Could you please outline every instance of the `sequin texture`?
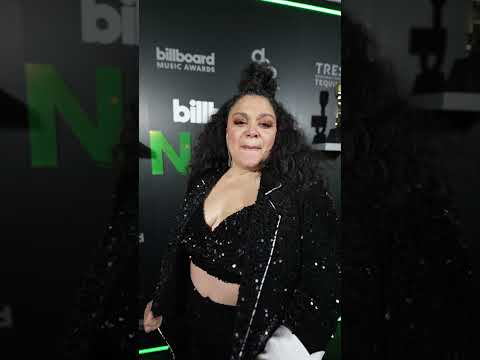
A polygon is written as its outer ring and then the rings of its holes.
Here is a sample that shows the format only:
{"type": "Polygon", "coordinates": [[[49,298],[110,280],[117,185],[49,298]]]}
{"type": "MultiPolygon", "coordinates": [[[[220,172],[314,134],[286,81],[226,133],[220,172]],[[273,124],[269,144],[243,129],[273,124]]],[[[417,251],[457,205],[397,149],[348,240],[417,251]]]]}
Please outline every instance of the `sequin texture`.
{"type": "MultiPolygon", "coordinates": [[[[242,269],[235,324],[231,335],[233,344],[230,360],[252,359],[263,350],[268,339],[281,324],[292,330],[311,353],[326,349],[335,331],[340,306],[339,289],[340,266],[336,254],[336,239],[338,224],[331,199],[321,183],[314,183],[301,187],[274,179],[263,172],[256,204],[243,214],[235,215],[231,220],[237,220],[233,231],[240,231],[244,240],[244,266],[231,260],[227,261],[232,270],[242,269]]],[[[189,262],[188,251],[196,252],[200,246],[189,231],[189,222],[203,203],[209,191],[223,174],[219,170],[192,183],[186,195],[183,208],[177,218],[177,227],[162,262],[162,269],[155,293],[152,309],[156,315],[163,314],[168,319],[181,318],[185,300],[183,296],[185,281],[189,281],[189,262]]],[[[222,246],[213,243],[207,251],[218,261],[224,261],[221,254],[233,244],[235,236],[229,237],[222,246]]]]}
{"type": "Polygon", "coordinates": [[[247,206],[235,212],[227,217],[212,231],[205,221],[202,203],[197,208],[186,227],[183,245],[192,262],[206,272],[222,281],[230,283],[239,283],[241,279],[245,252],[244,245],[245,228],[242,224],[248,223],[248,217],[253,205],[247,206]]]}

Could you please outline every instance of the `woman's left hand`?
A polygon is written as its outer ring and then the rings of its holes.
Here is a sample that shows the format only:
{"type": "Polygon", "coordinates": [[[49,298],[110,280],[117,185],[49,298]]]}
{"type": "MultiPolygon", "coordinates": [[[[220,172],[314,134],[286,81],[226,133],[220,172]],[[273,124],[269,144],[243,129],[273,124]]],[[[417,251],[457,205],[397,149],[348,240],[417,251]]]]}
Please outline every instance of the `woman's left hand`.
{"type": "Polygon", "coordinates": [[[298,360],[321,360],[325,351],[320,351],[313,354],[310,354],[299,339],[285,326],[281,325],[272,335],[266,344],[264,351],[257,356],[255,360],[289,360],[293,359],[298,360]]]}

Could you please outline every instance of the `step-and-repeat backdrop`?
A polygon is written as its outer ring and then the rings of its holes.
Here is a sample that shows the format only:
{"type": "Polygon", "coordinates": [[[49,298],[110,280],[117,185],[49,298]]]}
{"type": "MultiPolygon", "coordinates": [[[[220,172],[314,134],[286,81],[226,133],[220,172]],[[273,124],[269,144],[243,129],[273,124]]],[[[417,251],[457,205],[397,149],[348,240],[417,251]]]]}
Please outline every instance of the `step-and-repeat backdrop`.
{"type": "MultiPolygon", "coordinates": [[[[159,261],[165,248],[170,228],[185,191],[188,165],[195,140],[210,116],[226,100],[235,93],[241,70],[251,61],[269,61],[274,68],[279,86],[277,97],[295,117],[311,143],[317,130],[311,126],[312,116],[321,114],[319,99],[321,91],[328,91],[328,102],[325,108],[327,119],[325,135],[334,127],[337,108],[335,87],[341,78],[340,43],[340,16],[282,6],[257,0],[239,1],[174,2],[168,1],[143,0],[140,4],[140,122],[139,135],[141,143],[150,149],[150,155],[140,160],[139,168],[140,178],[140,223],[142,236],[141,251],[141,275],[144,294],[147,302],[158,273],[159,261]]],[[[335,156],[326,156],[326,166],[329,170],[328,179],[333,193],[339,194],[340,170],[340,157],[338,152],[335,156]]]]}

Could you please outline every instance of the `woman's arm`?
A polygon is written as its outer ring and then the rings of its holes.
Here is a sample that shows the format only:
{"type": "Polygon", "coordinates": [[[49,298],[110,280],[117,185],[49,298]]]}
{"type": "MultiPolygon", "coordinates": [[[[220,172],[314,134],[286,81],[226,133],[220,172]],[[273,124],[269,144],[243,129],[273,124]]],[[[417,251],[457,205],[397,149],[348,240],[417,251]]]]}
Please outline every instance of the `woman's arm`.
{"type": "Polygon", "coordinates": [[[159,275],[152,298],[151,310],[155,318],[166,313],[175,313],[179,312],[184,304],[177,299],[175,295],[186,289],[185,282],[188,278],[189,268],[188,258],[186,253],[180,242],[179,226],[185,214],[193,190],[193,185],[189,182],[182,205],[175,218],[175,223],[170,234],[165,254],[162,256],[159,275]]]}
{"type": "Polygon", "coordinates": [[[186,288],[185,284],[185,280],[188,269],[188,265],[187,256],[182,248],[175,239],[168,243],[166,254],[163,255],[160,268],[160,273],[153,293],[151,309],[155,318],[166,313],[176,313],[181,311],[182,303],[178,301],[175,295],[179,293],[181,290],[186,288]]]}
{"type": "Polygon", "coordinates": [[[325,350],[335,331],[340,305],[339,294],[340,278],[340,268],[337,250],[338,232],[338,222],[331,197],[326,191],[322,184],[318,183],[304,192],[300,198],[301,218],[300,244],[301,258],[301,271],[297,285],[293,293],[293,297],[288,308],[284,325],[294,333],[307,349],[310,354],[325,350]]]}

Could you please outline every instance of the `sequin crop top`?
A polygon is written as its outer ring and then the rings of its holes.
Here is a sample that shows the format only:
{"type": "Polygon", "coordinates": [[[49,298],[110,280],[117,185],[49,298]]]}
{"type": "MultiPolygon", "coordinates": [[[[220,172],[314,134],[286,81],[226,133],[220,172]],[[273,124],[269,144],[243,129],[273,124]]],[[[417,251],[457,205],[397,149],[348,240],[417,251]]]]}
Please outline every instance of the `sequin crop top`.
{"type": "Polygon", "coordinates": [[[225,282],[232,283],[239,283],[243,273],[245,250],[244,246],[246,239],[244,235],[246,230],[249,225],[249,217],[251,209],[254,205],[247,206],[232,214],[226,218],[212,231],[210,227],[205,220],[202,205],[200,205],[193,215],[187,226],[187,241],[185,241],[186,250],[192,262],[209,274],[225,282]]]}

